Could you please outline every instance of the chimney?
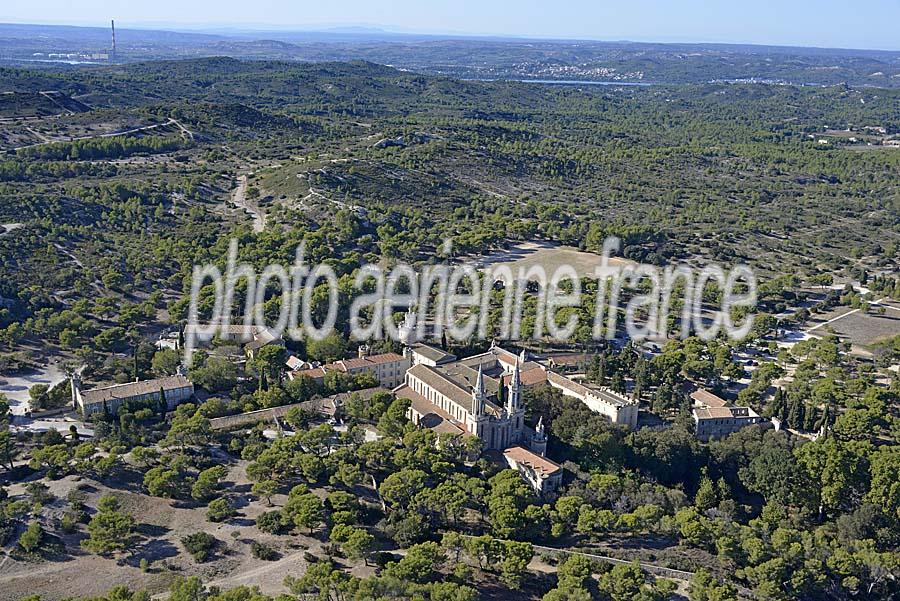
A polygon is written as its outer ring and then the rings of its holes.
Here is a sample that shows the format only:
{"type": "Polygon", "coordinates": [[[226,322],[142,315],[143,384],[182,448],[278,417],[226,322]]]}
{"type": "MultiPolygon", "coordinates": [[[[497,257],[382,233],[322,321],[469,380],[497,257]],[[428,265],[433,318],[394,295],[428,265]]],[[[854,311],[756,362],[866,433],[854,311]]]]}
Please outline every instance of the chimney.
{"type": "Polygon", "coordinates": [[[111,39],[112,43],[111,52],[111,58],[114,58],[116,53],[116,46],[115,27],[114,20],[111,20],[111,39]]]}

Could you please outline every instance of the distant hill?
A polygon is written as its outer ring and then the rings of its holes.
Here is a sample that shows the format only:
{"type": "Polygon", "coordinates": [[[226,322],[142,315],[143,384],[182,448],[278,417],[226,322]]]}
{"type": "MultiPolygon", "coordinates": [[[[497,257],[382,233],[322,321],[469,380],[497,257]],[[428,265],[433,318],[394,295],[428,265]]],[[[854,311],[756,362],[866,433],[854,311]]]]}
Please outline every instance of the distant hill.
{"type": "MultiPolygon", "coordinates": [[[[116,62],[122,62],[224,55],[236,58],[323,62],[363,60],[429,74],[446,75],[463,79],[528,79],[612,82],[690,83],[731,82],[882,87],[900,87],[900,52],[865,50],[714,44],[676,44],[471,37],[396,33],[369,27],[340,27],[319,31],[259,31],[217,30],[211,33],[118,28],[116,62]]],[[[109,28],[0,24],[0,63],[47,66],[47,53],[104,53],[110,46],[109,28]]]]}

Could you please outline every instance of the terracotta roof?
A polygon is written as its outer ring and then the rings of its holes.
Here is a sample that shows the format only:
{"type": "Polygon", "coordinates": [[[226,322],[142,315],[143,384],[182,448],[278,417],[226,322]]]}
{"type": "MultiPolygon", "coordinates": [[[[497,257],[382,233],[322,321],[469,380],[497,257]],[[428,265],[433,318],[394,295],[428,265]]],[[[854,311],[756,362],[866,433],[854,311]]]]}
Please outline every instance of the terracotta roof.
{"type": "Polygon", "coordinates": [[[729,404],[727,401],[712,393],[704,389],[698,389],[691,394],[690,397],[699,404],[708,407],[724,407],[729,404]]]}
{"type": "Polygon", "coordinates": [[[343,359],[326,365],[325,369],[335,369],[341,371],[345,371],[375,365],[403,361],[404,357],[396,353],[391,352],[381,354],[355,358],[343,359]]]}
{"type": "Polygon", "coordinates": [[[707,408],[695,408],[692,413],[699,419],[747,418],[759,417],[759,415],[749,407],[711,407],[707,408]]]}
{"type": "MultiPolygon", "coordinates": [[[[527,370],[520,370],[520,381],[522,386],[534,386],[546,382],[547,378],[546,371],[538,366],[527,370]]],[[[502,379],[504,385],[509,385],[512,375],[513,374],[505,374],[502,379]]]]}
{"type": "Polygon", "coordinates": [[[532,468],[539,477],[543,478],[547,478],[562,469],[560,465],[525,448],[520,446],[514,446],[503,451],[504,456],[512,460],[517,464],[522,464],[532,468]]]}
{"type": "Polygon", "coordinates": [[[589,355],[584,353],[563,353],[561,354],[551,355],[547,357],[547,361],[557,365],[576,365],[585,363],[589,360],[589,355]]]}
{"type": "Polygon", "coordinates": [[[466,433],[464,426],[445,411],[406,385],[402,385],[393,390],[397,397],[410,400],[411,408],[422,416],[420,423],[423,427],[429,428],[437,433],[462,434],[466,433]]]}
{"type": "Polygon", "coordinates": [[[326,372],[323,367],[318,367],[287,372],[288,378],[292,380],[301,376],[306,376],[315,379],[321,379],[325,377],[326,372]]]}
{"type": "Polygon", "coordinates": [[[453,402],[461,406],[467,411],[472,412],[472,393],[464,388],[452,380],[446,377],[432,367],[422,364],[418,364],[409,369],[407,373],[417,378],[449,399],[453,402]]]}
{"type": "Polygon", "coordinates": [[[129,383],[110,385],[92,389],[81,392],[82,402],[86,404],[93,404],[105,401],[129,398],[154,393],[158,393],[161,387],[164,391],[194,386],[184,375],[175,375],[166,377],[129,383]]]}
{"type": "Polygon", "coordinates": [[[258,349],[270,344],[284,345],[282,337],[263,327],[254,337],[255,338],[246,344],[246,348],[253,350],[258,349]]]}
{"type": "Polygon", "coordinates": [[[455,355],[446,352],[441,349],[422,343],[417,343],[410,347],[413,351],[413,352],[426,358],[436,363],[451,361],[456,359],[455,355]]]}
{"type": "Polygon", "coordinates": [[[518,360],[521,367],[524,362],[519,360],[519,356],[498,346],[494,346],[487,351],[483,353],[471,356],[459,361],[462,363],[471,366],[494,361],[503,365],[510,367],[514,366],[518,360]]]}
{"type": "Polygon", "coordinates": [[[303,365],[308,365],[308,363],[304,361],[293,355],[291,355],[286,361],[287,367],[292,370],[296,370],[303,369],[303,365]]]}

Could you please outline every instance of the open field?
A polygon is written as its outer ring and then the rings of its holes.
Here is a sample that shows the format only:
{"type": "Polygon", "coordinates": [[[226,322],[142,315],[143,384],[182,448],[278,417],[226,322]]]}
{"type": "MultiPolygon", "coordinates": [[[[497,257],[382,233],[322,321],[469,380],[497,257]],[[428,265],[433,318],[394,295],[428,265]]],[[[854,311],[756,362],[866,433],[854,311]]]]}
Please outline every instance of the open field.
{"type": "Polygon", "coordinates": [[[900,334],[900,309],[894,308],[886,308],[885,314],[881,314],[857,312],[846,314],[838,319],[816,330],[815,334],[823,334],[830,330],[841,337],[849,339],[852,344],[868,347],[874,344],[900,334]]]}
{"type": "MultiPolygon", "coordinates": [[[[0,565],[0,601],[12,601],[30,595],[40,595],[42,599],[51,600],[77,596],[96,596],[122,584],[156,593],[165,591],[176,576],[201,575],[205,581],[226,587],[248,584],[259,585],[266,594],[286,593],[283,583],[284,576],[302,574],[306,565],[303,555],[306,550],[318,548],[322,543],[305,535],[279,536],[262,533],[254,525],[256,516],[271,509],[263,502],[249,495],[250,484],[244,475],[244,465],[232,466],[224,484],[227,498],[239,509],[239,515],[226,523],[214,523],[206,520],[206,506],[138,494],[139,483],[130,481],[111,481],[108,486],[71,477],[49,482],[51,492],[58,498],[51,503],[51,517],[62,513],[66,495],[78,487],[86,496],[87,504],[93,506],[100,496],[112,492],[120,498],[124,510],[136,517],[139,541],[118,557],[103,557],[83,551],[79,545],[85,534],[83,530],[62,537],[63,551],[46,561],[21,561],[8,557],[0,565]],[[208,532],[218,540],[213,558],[203,563],[196,563],[182,548],[179,538],[198,531],[208,532]],[[263,543],[277,550],[279,557],[274,561],[264,561],[251,556],[250,544],[255,541],[263,543]],[[141,559],[147,559],[152,565],[143,572],[139,566],[141,559]],[[91,578],[83,577],[73,578],[72,574],[91,574],[91,578]]],[[[285,496],[275,495],[272,500],[277,506],[284,502],[285,496]]],[[[20,494],[20,486],[10,487],[10,494],[20,494]]]]}
{"type": "MultiPolygon", "coordinates": [[[[576,248],[542,241],[532,241],[514,245],[506,249],[494,251],[476,260],[477,267],[484,268],[491,266],[509,266],[515,276],[520,269],[526,272],[531,268],[541,266],[549,277],[557,269],[562,266],[571,266],[580,277],[595,277],[595,268],[600,266],[603,258],[598,254],[582,251],[576,248]]],[[[612,257],[608,259],[608,266],[616,268],[635,263],[624,259],[612,257]]]]}

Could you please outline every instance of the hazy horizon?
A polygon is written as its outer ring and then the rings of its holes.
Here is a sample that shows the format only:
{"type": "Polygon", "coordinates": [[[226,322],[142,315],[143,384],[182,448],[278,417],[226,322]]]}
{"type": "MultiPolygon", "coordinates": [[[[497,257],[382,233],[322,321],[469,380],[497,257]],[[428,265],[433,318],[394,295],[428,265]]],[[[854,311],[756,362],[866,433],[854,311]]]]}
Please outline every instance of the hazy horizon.
{"type": "Polygon", "coordinates": [[[172,30],[176,31],[252,33],[269,31],[298,32],[361,28],[388,34],[575,40],[729,44],[900,51],[900,39],[894,26],[900,19],[900,3],[883,0],[852,6],[837,0],[812,1],[802,0],[790,6],[767,0],[750,4],[710,4],[697,0],[674,4],[650,0],[637,0],[615,7],[597,6],[586,0],[577,0],[548,10],[545,4],[532,1],[514,3],[466,0],[453,3],[436,1],[423,7],[410,0],[401,0],[386,7],[355,0],[336,6],[292,6],[273,0],[261,0],[250,6],[242,3],[199,1],[188,6],[169,0],[160,0],[151,5],[135,6],[128,3],[88,0],[75,4],[58,0],[50,0],[39,5],[6,6],[0,13],[0,23],[20,24],[103,27],[113,18],[120,28],[172,30]],[[54,19],[41,18],[53,13],[54,19]]]}

